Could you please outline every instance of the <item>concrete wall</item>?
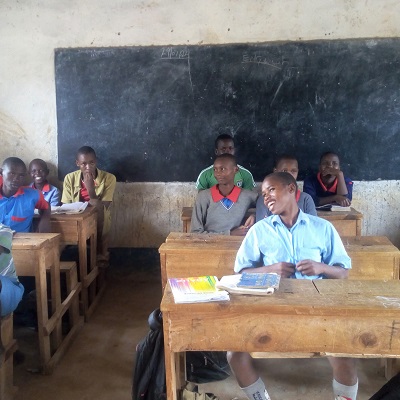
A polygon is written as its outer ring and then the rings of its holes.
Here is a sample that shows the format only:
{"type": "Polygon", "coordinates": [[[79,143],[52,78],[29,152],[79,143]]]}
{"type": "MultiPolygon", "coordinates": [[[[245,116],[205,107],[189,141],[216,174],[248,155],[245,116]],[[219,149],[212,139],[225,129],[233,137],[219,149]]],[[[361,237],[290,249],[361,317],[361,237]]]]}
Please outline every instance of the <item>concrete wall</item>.
{"type": "MultiPolygon", "coordinates": [[[[208,44],[297,40],[380,37],[400,37],[400,5],[399,1],[313,0],[253,0],[249,1],[207,0],[200,2],[187,0],[155,1],[123,0],[69,0],[65,1],[49,0],[2,0],[0,4],[0,159],[15,154],[28,162],[35,157],[41,157],[50,163],[54,176],[57,168],[57,130],[54,73],[54,49],[58,47],[82,47],[183,44],[208,44]]],[[[115,199],[113,237],[113,246],[140,247],[158,247],[169,231],[180,229],[180,210],[182,206],[192,205],[195,194],[193,183],[118,183],[115,199]]],[[[398,216],[400,208],[399,181],[376,181],[372,182],[356,182],[354,206],[365,214],[363,234],[387,234],[396,244],[400,245],[398,216]]],[[[77,148],[83,143],[76,143],[77,148]]]]}

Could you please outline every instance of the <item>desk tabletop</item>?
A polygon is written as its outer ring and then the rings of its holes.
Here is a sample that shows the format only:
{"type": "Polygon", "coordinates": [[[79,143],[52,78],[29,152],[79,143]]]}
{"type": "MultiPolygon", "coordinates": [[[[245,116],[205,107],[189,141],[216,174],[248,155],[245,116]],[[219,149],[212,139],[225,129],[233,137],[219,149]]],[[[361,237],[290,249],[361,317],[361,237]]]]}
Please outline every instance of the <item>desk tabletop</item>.
{"type": "Polygon", "coordinates": [[[13,237],[12,246],[12,250],[25,250],[30,249],[32,250],[41,248],[49,242],[54,241],[59,241],[61,235],[58,233],[16,233],[13,237]]]}
{"type": "Polygon", "coordinates": [[[380,315],[384,313],[398,319],[400,307],[400,280],[336,280],[332,279],[320,280],[308,280],[282,279],[279,290],[270,296],[230,295],[230,301],[219,302],[199,303],[175,304],[170,287],[167,285],[161,304],[161,311],[184,312],[195,317],[198,312],[212,312],[227,313],[231,312],[260,313],[271,315],[279,314],[290,315],[304,315],[355,316],[380,315]]]}
{"type": "MultiPolygon", "coordinates": [[[[175,232],[171,232],[166,239],[166,242],[162,244],[159,250],[160,252],[168,250],[180,249],[184,252],[189,251],[194,248],[201,248],[213,250],[218,249],[224,250],[229,249],[238,249],[243,240],[243,236],[236,236],[209,234],[202,234],[175,232]]],[[[399,252],[398,248],[392,244],[386,236],[343,236],[341,239],[347,251],[380,252],[399,252]]]]}
{"type": "Polygon", "coordinates": [[[50,219],[54,221],[65,221],[63,220],[70,221],[78,221],[83,220],[92,216],[96,214],[96,212],[97,212],[95,207],[88,206],[83,212],[74,214],[64,214],[66,213],[60,214],[51,214],[51,215],[50,219]]]}

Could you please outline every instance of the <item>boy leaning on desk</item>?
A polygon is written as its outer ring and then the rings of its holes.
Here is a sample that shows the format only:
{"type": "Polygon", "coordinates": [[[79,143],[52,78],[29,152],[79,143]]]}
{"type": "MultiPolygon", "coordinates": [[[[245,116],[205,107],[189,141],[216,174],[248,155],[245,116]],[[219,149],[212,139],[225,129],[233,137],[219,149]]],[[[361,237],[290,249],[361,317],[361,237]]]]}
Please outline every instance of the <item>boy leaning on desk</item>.
{"type": "MultiPolygon", "coordinates": [[[[248,231],[238,251],[235,262],[235,272],[274,272],[280,274],[282,278],[303,279],[346,279],[348,275],[348,270],[351,266],[351,261],[335,228],[326,220],[304,213],[300,210],[296,201],[297,184],[293,176],[285,172],[279,172],[268,175],[262,183],[262,193],[265,204],[273,215],[258,222],[248,231]]],[[[238,382],[249,399],[256,400],[271,400],[262,380],[253,366],[252,358],[249,353],[239,352],[228,352],[228,360],[238,382]]],[[[333,392],[336,400],[356,400],[358,388],[358,380],[355,360],[351,358],[327,357],[333,369],[333,392]]]]}

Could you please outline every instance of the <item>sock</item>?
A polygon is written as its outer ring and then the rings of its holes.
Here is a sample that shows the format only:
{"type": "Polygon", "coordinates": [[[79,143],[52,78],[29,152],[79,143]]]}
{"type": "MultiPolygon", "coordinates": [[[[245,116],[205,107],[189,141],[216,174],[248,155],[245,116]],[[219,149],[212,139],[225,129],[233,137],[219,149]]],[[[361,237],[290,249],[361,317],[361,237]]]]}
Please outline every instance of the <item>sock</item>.
{"type": "Polygon", "coordinates": [[[334,395],[335,395],[335,400],[356,400],[358,389],[358,380],[356,384],[352,386],[348,386],[341,384],[334,379],[333,378],[333,383],[332,383],[334,395]]]}
{"type": "Polygon", "coordinates": [[[249,399],[252,400],[271,400],[266,389],[264,384],[260,377],[258,380],[249,386],[242,388],[241,388],[249,399]]]}

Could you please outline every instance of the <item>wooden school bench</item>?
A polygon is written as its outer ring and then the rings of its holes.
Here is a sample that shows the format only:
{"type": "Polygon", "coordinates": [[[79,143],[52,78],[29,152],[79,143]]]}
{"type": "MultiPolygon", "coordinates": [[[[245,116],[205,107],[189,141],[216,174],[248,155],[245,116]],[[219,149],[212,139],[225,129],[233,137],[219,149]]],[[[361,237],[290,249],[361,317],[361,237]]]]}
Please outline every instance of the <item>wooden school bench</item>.
{"type": "MultiPolygon", "coordinates": [[[[233,269],[235,256],[244,237],[207,234],[187,234],[178,232],[169,234],[165,242],[159,248],[161,267],[162,287],[165,288],[168,277],[182,277],[206,275],[215,275],[220,278],[224,275],[229,275],[234,273],[233,269]]],[[[349,272],[349,279],[399,279],[400,251],[390,241],[386,236],[351,236],[341,238],[348,253],[352,260],[352,268],[349,272]]]]}
{"type": "Polygon", "coordinates": [[[181,353],[187,351],[237,351],[271,353],[282,358],[287,354],[299,354],[303,357],[317,356],[334,356],[362,358],[400,357],[400,281],[334,280],[302,280],[282,279],[280,289],[271,296],[231,296],[231,301],[188,304],[175,304],[169,286],[165,290],[161,304],[163,319],[167,392],[167,399],[172,400],[178,399],[178,392],[185,382],[184,377],[184,358],[181,353]]]}
{"type": "Polygon", "coordinates": [[[15,233],[13,240],[12,252],[16,270],[18,276],[33,276],[35,280],[38,328],[38,336],[40,359],[40,365],[43,373],[50,374],[83,324],[83,318],[76,317],[76,307],[80,286],[77,281],[76,264],[63,266],[63,270],[67,275],[67,282],[68,296],[62,301],[61,297],[59,252],[60,244],[60,234],[50,233],[15,233]],[[69,310],[72,324],[68,333],[63,337],[62,330],[62,317],[69,310]],[[50,297],[48,302],[48,289],[50,285],[50,297]],[[51,277],[47,282],[46,272],[51,277]]]}
{"type": "MultiPolygon", "coordinates": [[[[332,223],[338,232],[340,236],[361,236],[361,228],[362,224],[363,214],[359,212],[353,208],[351,208],[351,211],[317,211],[318,216],[327,220],[332,223]]],[[[183,226],[183,232],[187,233],[190,232],[191,220],[192,213],[193,207],[183,207],[181,214],[181,218],[183,226]]],[[[249,212],[255,213],[255,209],[250,209],[249,212]]]]}
{"type": "Polygon", "coordinates": [[[51,230],[61,234],[60,240],[62,245],[77,245],[79,254],[79,281],[82,282],[81,301],[83,314],[87,321],[96,307],[105,289],[105,281],[99,279],[99,269],[96,264],[97,234],[97,210],[93,207],[87,207],[84,212],[77,214],[51,214],[51,230]],[[89,259],[87,255],[87,241],[89,244],[90,250],[89,259]]]}

